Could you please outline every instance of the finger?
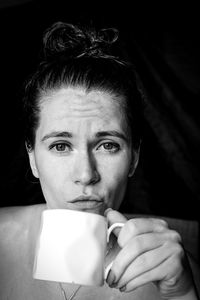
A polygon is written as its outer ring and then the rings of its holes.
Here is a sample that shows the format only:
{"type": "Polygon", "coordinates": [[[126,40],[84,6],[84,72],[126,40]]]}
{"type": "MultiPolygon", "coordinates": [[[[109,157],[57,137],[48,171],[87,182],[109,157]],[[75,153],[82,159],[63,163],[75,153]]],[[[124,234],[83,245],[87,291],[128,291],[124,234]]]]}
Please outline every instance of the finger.
{"type": "MultiPolygon", "coordinates": [[[[162,249],[161,256],[158,252],[154,257],[155,261],[159,263],[159,259],[164,255],[168,256],[169,255],[182,255],[183,249],[180,243],[180,235],[175,231],[171,230],[167,230],[162,233],[152,233],[142,234],[137,236],[133,238],[126,244],[124,248],[122,248],[116,257],[113,263],[111,272],[108,277],[107,281],[109,285],[113,282],[117,282],[121,278],[123,273],[125,273],[131,263],[139,262],[135,258],[141,259],[141,255],[144,253],[148,253],[151,250],[155,250],[158,248],[162,249]]],[[[136,265],[133,265],[133,272],[137,270],[136,265]]],[[[151,258],[146,259],[150,264],[151,258]]],[[[143,266],[149,266],[144,263],[143,266]]]]}
{"type": "Polygon", "coordinates": [[[158,248],[144,253],[136,258],[132,263],[128,265],[127,269],[124,272],[119,279],[117,283],[117,288],[120,288],[125,285],[131,280],[143,274],[144,273],[149,271],[157,267],[170,257],[171,253],[171,250],[167,249],[165,251],[163,246],[158,248]]]}
{"type": "MultiPolygon", "coordinates": [[[[173,289],[176,281],[180,286],[179,288],[183,293],[183,290],[188,288],[188,284],[187,281],[184,281],[184,284],[178,280],[179,275],[183,273],[182,267],[176,259],[175,256],[171,256],[162,263],[155,268],[149,270],[135,277],[124,284],[124,285],[120,286],[120,290],[124,292],[129,292],[145,284],[152,282],[159,282],[160,286],[162,283],[162,288],[166,289],[165,288],[171,289],[170,288],[170,284],[173,289]],[[163,287],[165,286],[165,282],[167,287],[163,287]]],[[[178,287],[174,288],[177,289],[178,287]]]]}
{"type": "MultiPolygon", "coordinates": [[[[125,223],[127,222],[127,218],[119,212],[110,208],[108,208],[105,212],[104,214],[108,221],[108,223],[109,227],[115,223],[125,223]]],[[[121,228],[115,228],[113,231],[113,233],[117,236],[118,236],[120,231],[121,231],[121,228]]]]}
{"type": "Polygon", "coordinates": [[[118,242],[119,246],[123,248],[129,241],[132,238],[138,235],[145,234],[145,233],[158,232],[158,233],[166,231],[168,227],[167,223],[163,220],[158,219],[154,218],[134,218],[136,219],[131,219],[126,222],[123,228],[122,228],[118,237],[118,242]]]}
{"type": "Polygon", "coordinates": [[[181,270],[182,272],[182,260],[184,253],[183,249],[180,244],[176,244],[168,241],[168,242],[164,244],[160,247],[150,251],[144,253],[136,258],[127,268],[120,278],[118,282],[117,286],[121,287],[128,283],[132,279],[137,277],[146,272],[154,269],[166,262],[169,258],[173,261],[173,265],[166,265],[166,269],[160,274],[160,279],[166,278],[165,279],[169,278],[173,276],[181,270]]]}
{"type": "MultiPolygon", "coordinates": [[[[156,282],[161,281],[163,277],[159,274],[163,274],[166,268],[166,264],[167,266],[169,262],[165,263],[162,264],[164,265],[159,265],[157,268],[153,269],[141,274],[138,276],[134,278],[119,288],[121,292],[129,292],[135,290],[135,289],[144,285],[151,282],[156,282]]],[[[170,262],[170,259],[169,260],[170,262]]]]}
{"type": "Polygon", "coordinates": [[[115,275],[116,279],[117,282],[121,276],[125,271],[127,269],[128,265],[132,263],[137,257],[146,252],[157,248],[162,246],[166,239],[167,233],[166,234],[156,233],[149,233],[145,234],[139,235],[134,238],[130,240],[130,242],[126,244],[124,248],[122,248],[116,257],[113,263],[112,267],[112,271],[115,275]]]}

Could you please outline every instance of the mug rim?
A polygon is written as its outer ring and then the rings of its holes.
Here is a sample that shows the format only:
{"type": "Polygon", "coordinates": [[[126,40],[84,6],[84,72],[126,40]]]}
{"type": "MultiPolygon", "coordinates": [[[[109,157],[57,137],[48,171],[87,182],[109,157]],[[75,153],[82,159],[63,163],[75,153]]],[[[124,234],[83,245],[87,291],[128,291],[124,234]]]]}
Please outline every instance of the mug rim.
{"type": "Polygon", "coordinates": [[[42,214],[47,214],[56,212],[60,212],[64,214],[65,212],[69,212],[73,214],[74,212],[74,214],[78,214],[91,215],[94,217],[102,219],[103,217],[103,220],[107,221],[106,217],[102,215],[91,212],[85,211],[76,210],[72,209],[58,208],[48,208],[44,210],[43,210],[42,214]]]}

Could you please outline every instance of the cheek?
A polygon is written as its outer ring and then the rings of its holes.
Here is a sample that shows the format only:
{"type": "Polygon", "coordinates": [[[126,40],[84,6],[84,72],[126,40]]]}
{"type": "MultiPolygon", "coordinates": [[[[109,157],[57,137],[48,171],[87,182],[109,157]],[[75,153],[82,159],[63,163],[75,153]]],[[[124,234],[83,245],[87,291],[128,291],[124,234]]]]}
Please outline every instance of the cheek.
{"type": "Polygon", "coordinates": [[[64,175],[63,170],[63,163],[61,166],[52,159],[52,158],[47,155],[38,155],[36,160],[36,164],[38,172],[41,185],[51,186],[54,187],[62,182],[62,179],[64,175]]]}
{"type": "Polygon", "coordinates": [[[114,183],[123,181],[127,179],[130,170],[131,162],[131,155],[125,151],[118,157],[112,157],[104,162],[103,167],[103,172],[106,177],[108,177],[108,180],[112,178],[114,183]]]}
{"type": "Polygon", "coordinates": [[[38,169],[40,183],[43,193],[44,197],[49,208],[62,208],[61,204],[63,199],[65,199],[65,195],[63,195],[63,186],[64,180],[63,171],[62,167],[59,168],[58,166],[54,164],[52,160],[50,162],[47,158],[39,160],[38,161],[39,171],[38,169]]]}
{"type": "Polygon", "coordinates": [[[108,188],[108,207],[118,210],[124,198],[126,190],[127,184],[127,176],[126,178],[123,176],[117,176],[112,178],[113,179],[110,183],[109,187],[108,188]]]}
{"type": "Polygon", "coordinates": [[[105,169],[104,176],[105,174],[104,180],[105,186],[107,190],[108,202],[109,207],[112,207],[116,209],[119,208],[120,205],[123,200],[125,194],[128,177],[130,166],[130,160],[125,157],[124,158],[120,160],[116,163],[111,163],[111,160],[107,165],[105,169]]]}
{"type": "Polygon", "coordinates": [[[126,185],[128,178],[128,174],[127,170],[125,170],[119,169],[118,172],[112,174],[111,176],[111,180],[110,182],[113,190],[117,192],[114,193],[117,195],[118,191],[124,188],[126,185]]]}

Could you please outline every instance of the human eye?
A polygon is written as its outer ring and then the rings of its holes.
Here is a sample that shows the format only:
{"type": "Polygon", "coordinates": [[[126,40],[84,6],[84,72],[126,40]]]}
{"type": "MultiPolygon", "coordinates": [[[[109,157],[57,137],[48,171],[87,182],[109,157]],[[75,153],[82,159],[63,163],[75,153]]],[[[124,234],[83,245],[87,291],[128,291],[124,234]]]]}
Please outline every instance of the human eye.
{"type": "Polygon", "coordinates": [[[49,147],[49,150],[53,150],[52,151],[62,154],[60,153],[67,153],[71,151],[72,150],[71,145],[63,141],[59,142],[52,143],[49,147]]]}
{"type": "Polygon", "coordinates": [[[115,153],[119,151],[120,149],[120,145],[118,143],[112,142],[105,142],[101,144],[98,148],[98,150],[102,150],[110,153],[115,153]]]}

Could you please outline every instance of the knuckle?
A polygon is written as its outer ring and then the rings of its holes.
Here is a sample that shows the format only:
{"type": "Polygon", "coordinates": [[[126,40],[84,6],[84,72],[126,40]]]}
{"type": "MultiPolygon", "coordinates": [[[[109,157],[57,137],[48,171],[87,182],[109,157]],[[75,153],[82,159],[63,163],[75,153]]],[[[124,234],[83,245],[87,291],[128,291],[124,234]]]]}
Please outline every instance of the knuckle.
{"type": "Polygon", "coordinates": [[[134,235],[137,234],[138,230],[137,220],[136,219],[132,219],[128,221],[127,221],[126,225],[127,229],[128,230],[130,234],[134,235]]]}
{"type": "Polygon", "coordinates": [[[182,258],[184,255],[184,251],[181,245],[180,244],[176,244],[176,246],[174,248],[174,255],[177,257],[182,258]]]}
{"type": "Polygon", "coordinates": [[[169,232],[169,236],[171,240],[177,243],[181,243],[182,240],[180,235],[177,231],[173,230],[170,230],[169,232]]]}
{"type": "Polygon", "coordinates": [[[181,244],[170,242],[172,241],[169,241],[165,244],[167,244],[168,249],[170,249],[171,257],[173,260],[174,265],[175,267],[176,263],[180,263],[185,254],[183,247],[182,248],[181,244]]]}
{"type": "Polygon", "coordinates": [[[158,219],[159,225],[164,226],[162,227],[168,228],[168,224],[167,221],[166,221],[162,219],[158,219]]]}
{"type": "Polygon", "coordinates": [[[167,281],[168,286],[172,288],[173,287],[177,284],[178,280],[178,278],[179,277],[175,276],[171,278],[167,281]]]}
{"type": "Polygon", "coordinates": [[[168,224],[165,220],[157,218],[151,218],[151,220],[154,224],[154,227],[155,225],[157,231],[161,231],[161,232],[166,230],[168,228],[168,224]]]}

